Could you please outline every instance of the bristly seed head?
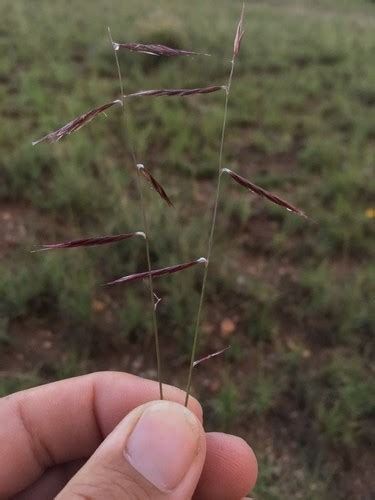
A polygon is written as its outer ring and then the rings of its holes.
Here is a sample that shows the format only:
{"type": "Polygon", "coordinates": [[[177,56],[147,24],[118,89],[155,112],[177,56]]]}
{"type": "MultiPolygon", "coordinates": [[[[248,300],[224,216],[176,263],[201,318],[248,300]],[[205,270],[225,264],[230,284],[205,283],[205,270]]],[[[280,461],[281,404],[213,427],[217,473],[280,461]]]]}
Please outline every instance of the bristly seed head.
{"type": "Polygon", "coordinates": [[[298,215],[304,218],[309,219],[304,212],[298,208],[274,193],[270,192],[246,179],[238,174],[227,168],[223,168],[222,172],[228,173],[233,180],[253,193],[259,196],[267,199],[273,203],[282,207],[289,211],[293,212],[298,215]]]}
{"type": "Polygon", "coordinates": [[[209,56],[209,54],[201,53],[190,51],[172,48],[161,44],[154,44],[132,43],[116,43],[112,42],[114,50],[125,49],[132,52],[136,52],[149,55],[156,56],[164,56],[168,57],[183,56],[199,56],[197,55],[209,56]]]}
{"type": "Polygon", "coordinates": [[[207,262],[205,258],[201,258],[196,260],[185,263],[175,265],[160,269],[142,272],[122,277],[113,281],[106,283],[105,286],[112,285],[140,280],[152,277],[152,278],[175,273],[182,271],[198,264],[207,262]]]}
{"type": "Polygon", "coordinates": [[[60,128],[46,135],[40,139],[32,142],[33,146],[46,141],[53,142],[57,142],[66,136],[75,132],[81,129],[85,125],[91,121],[97,116],[102,113],[105,114],[104,112],[111,107],[117,104],[123,105],[122,100],[118,99],[93,109],[77,117],[66,124],[60,128]]]}
{"type": "Polygon", "coordinates": [[[244,1],[242,8],[240,19],[238,23],[238,24],[234,41],[233,54],[233,60],[236,58],[239,52],[241,47],[241,43],[244,35],[243,24],[244,13],[245,7],[245,3],[244,1]]]}
{"type": "Polygon", "coordinates": [[[142,97],[185,97],[216,92],[220,90],[226,90],[226,85],[220,85],[218,86],[213,86],[198,88],[184,88],[156,89],[141,91],[135,93],[123,95],[123,98],[142,97]]]}
{"type": "Polygon", "coordinates": [[[42,245],[39,249],[32,251],[32,253],[50,250],[67,249],[82,247],[89,247],[115,243],[121,241],[126,240],[135,236],[141,236],[145,237],[145,234],[141,232],[113,235],[93,237],[83,238],[61,242],[62,243],[46,244],[42,245]]]}
{"type": "Polygon", "coordinates": [[[138,172],[142,174],[147,180],[151,185],[152,187],[167,204],[172,207],[174,206],[172,202],[166,192],[162,186],[149,171],[145,168],[143,164],[137,164],[137,166],[138,172]]]}

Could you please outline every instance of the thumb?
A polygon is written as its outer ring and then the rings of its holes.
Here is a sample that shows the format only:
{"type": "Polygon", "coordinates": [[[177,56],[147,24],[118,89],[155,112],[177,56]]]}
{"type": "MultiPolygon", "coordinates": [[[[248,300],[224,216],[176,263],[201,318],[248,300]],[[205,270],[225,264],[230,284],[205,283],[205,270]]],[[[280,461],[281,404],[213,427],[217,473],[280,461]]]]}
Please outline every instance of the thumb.
{"type": "Polygon", "coordinates": [[[72,500],[86,498],[91,500],[102,499],[164,499],[185,500],[192,497],[200,477],[205,458],[206,450],[205,436],[201,423],[191,411],[177,403],[165,401],[155,401],[138,407],[126,416],[103,442],[83,467],[57,496],[56,500],[72,500]]]}

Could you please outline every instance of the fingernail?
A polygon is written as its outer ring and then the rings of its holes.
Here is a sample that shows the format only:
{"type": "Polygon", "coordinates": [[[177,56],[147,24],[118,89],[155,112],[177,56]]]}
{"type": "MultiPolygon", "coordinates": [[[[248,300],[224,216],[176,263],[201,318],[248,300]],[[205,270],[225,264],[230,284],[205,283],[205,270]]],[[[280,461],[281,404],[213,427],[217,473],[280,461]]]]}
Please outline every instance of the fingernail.
{"type": "Polygon", "coordinates": [[[200,424],[194,415],[187,409],[180,404],[164,401],[158,402],[147,408],[138,421],[128,438],[124,454],[128,462],[146,479],[160,490],[165,492],[173,490],[178,486],[189,470],[199,450],[200,424]]]}

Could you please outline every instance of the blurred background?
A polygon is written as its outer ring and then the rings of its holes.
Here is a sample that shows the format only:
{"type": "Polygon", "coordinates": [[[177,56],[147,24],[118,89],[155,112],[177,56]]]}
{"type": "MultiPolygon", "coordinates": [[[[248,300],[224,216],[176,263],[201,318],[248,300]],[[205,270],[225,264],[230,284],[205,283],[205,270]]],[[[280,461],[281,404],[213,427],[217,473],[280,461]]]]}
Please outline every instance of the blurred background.
{"type": "MultiPolygon", "coordinates": [[[[374,305],[374,250],[375,56],[375,2],[368,0],[255,0],[248,2],[245,24],[246,33],[232,86],[224,164],[305,210],[317,224],[310,223],[255,197],[225,177],[203,319],[199,357],[231,345],[229,352],[195,368],[193,390],[204,406],[207,428],[237,433],[252,443],[260,463],[260,478],[253,496],[260,500],[289,499],[374,498],[375,486],[371,457],[374,433],[374,305]]],[[[109,25],[116,42],[152,42],[212,54],[211,58],[163,58],[119,52],[126,92],[163,87],[195,87],[226,83],[241,2],[224,0],[89,0],[54,2],[47,0],[1,0],[0,5],[0,394],[90,371],[114,369],[156,378],[148,289],[142,282],[107,289],[99,286],[107,280],[147,268],[143,242],[134,239],[113,246],[31,254],[36,245],[81,237],[143,230],[140,207],[121,109],[116,107],[61,143],[31,146],[31,142],[82,113],[119,95],[115,60],[106,34],[109,25]]],[[[131,139],[139,158],[161,182],[177,208],[171,210],[154,192],[146,188],[146,203],[149,208],[153,268],[205,256],[213,202],[224,99],[224,93],[187,98],[138,99],[130,102],[134,126],[131,139]]],[[[154,282],[161,301],[157,311],[161,334],[164,381],[184,388],[203,267],[198,267],[154,282]]]]}

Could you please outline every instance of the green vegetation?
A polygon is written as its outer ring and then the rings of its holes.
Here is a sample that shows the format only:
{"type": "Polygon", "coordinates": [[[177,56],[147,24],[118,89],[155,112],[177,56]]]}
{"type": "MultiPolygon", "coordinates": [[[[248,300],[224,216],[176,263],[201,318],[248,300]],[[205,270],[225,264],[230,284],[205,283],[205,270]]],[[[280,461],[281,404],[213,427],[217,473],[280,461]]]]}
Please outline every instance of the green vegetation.
{"type": "MultiPolygon", "coordinates": [[[[193,387],[207,408],[207,426],[241,434],[253,444],[260,461],[260,481],[253,495],[257,500],[292,499],[369,498],[375,487],[371,473],[371,446],[374,440],[373,368],[375,317],[373,304],[375,269],[373,264],[375,123],[375,4],[366,0],[261,0],[248,4],[245,37],[233,83],[226,146],[226,165],[259,184],[278,193],[305,211],[317,223],[307,222],[252,196],[225,179],[209,280],[200,351],[202,355],[232,343],[228,353],[197,368],[193,387]],[[221,324],[228,317],[236,328],[228,333],[221,324]]],[[[147,287],[140,284],[109,289],[98,286],[111,278],[147,268],[142,241],[126,241],[113,247],[30,254],[35,245],[77,237],[139,230],[142,224],[131,159],[126,147],[121,110],[114,108],[60,144],[31,147],[31,142],[83,112],[119,95],[115,63],[105,30],[110,26],[115,40],[154,42],[211,53],[213,57],[176,60],[120,53],[126,91],[166,87],[191,87],[222,83],[226,79],[240,3],[223,0],[160,1],[136,0],[81,1],[79,10],[64,2],[13,0],[0,2],[0,225],[1,229],[0,320],[0,395],[39,383],[97,369],[120,369],[151,376],[155,367],[147,287]]],[[[158,177],[177,207],[171,211],[152,191],[144,190],[150,213],[152,263],[155,268],[205,255],[214,186],[224,96],[220,93],[187,99],[138,99],[131,102],[137,156],[158,177]]],[[[162,300],[158,307],[165,377],[172,383],[185,385],[202,269],[194,269],[154,282],[162,300]]]]}

